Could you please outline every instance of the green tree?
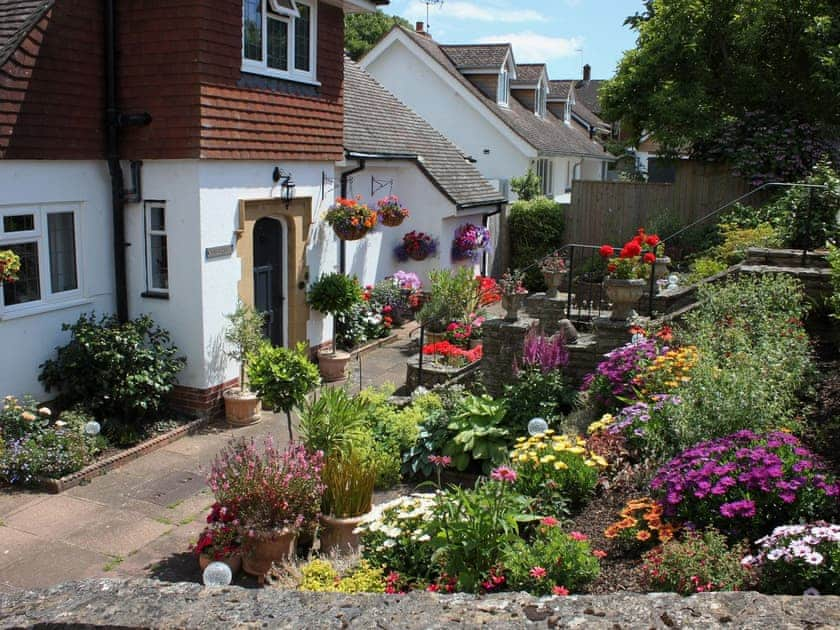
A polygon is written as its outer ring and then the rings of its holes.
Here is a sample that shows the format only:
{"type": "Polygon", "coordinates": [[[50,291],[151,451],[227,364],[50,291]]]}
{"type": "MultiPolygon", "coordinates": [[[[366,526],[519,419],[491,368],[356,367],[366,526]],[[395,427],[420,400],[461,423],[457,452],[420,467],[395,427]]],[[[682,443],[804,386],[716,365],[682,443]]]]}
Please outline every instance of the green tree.
{"type": "Polygon", "coordinates": [[[369,50],[395,25],[411,28],[410,22],[398,16],[392,16],[378,11],[374,13],[350,13],[345,16],[345,49],[353,60],[358,60],[369,50]]]}
{"type": "Polygon", "coordinates": [[[524,176],[510,178],[510,187],[517,195],[519,200],[526,201],[532,200],[542,195],[542,188],[541,179],[533,169],[529,168],[524,176]]]}
{"type": "Polygon", "coordinates": [[[646,130],[668,151],[691,149],[695,154],[733,163],[743,174],[756,180],[779,179],[793,180],[809,170],[827,147],[822,141],[833,133],[831,127],[840,124],[840,5],[832,0],[648,0],[642,13],[629,17],[625,23],[638,33],[637,46],[623,55],[614,78],[603,87],[600,96],[606,118],[622,121],[622,128],[637,139],[646,130]],[[745,140],[751,141],[750,156],[735,150],[745,140]]]}

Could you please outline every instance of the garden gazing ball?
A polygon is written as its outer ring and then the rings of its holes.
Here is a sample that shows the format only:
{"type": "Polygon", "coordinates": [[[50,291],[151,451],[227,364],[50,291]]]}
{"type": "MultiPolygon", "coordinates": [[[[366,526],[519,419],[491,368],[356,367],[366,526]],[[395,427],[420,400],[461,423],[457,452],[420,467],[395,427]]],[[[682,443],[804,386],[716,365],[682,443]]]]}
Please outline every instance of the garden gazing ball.
{"type": "Polygon", "coordinates": [[[209,564],[204,570],[202,579],[205,586],[226,586],[230,584],[232,580],[232,573],[230,568],[226,563],[215,561],[209,564]]]}
{"type": "Polygon", "coordinates": [[[94,421],[88,421],[84,426],[84,434],[91,436],[95,436],[99,434],[101,430],[101,426],[98,422],[94,421]]]}
{"type": "Polygon", "coordinates": [[[530,420],[528,424],[528,433],[532,436],[544,433],[549,429],[548,425],[546,421],[542,418],[537,417],[530,420]]]}

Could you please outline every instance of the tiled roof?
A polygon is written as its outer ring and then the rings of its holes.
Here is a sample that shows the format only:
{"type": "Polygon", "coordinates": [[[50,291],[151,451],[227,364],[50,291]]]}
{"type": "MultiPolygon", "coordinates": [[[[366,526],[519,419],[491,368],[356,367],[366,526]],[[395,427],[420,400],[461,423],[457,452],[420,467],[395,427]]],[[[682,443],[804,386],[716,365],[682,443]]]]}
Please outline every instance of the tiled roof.
{"type": "Polygon", "coordinates": [[[537,82],[545,69],[545,64],[516,64],[517,78],[512,84],[532,84],[537,82]]]}
{"type": "Polygon", "coordinates": [[[609,131],[611,129],[611,125],[592,112],[586,107],[580,103],[576,103],[572,108],[572,114],[578,116],[590,126],[609,131]]]}
{"type": "Polygon", "coordinates": [[[562,100],[567,100],[569,97],[570,89],[573,81],[567,80],[549,80],[549,98],[558,98],[562,100]]]}
{"type": "Polygon", "coordinates": [[[575,95],[576,101],[581,103],[589,110],[597,115],[601,115],[601,108],[598,96],[598,92],[601,86],[606,81],[602,80],[591,80],[587,81],[579,80],[575,82],[575,95]]]}
{"type": "Polygon", "coordinates": [[[346,151],[357,153],[416,155],[420,160],[420,165],[441,190],[457,205],[491,204],[505,201],[504,197],[481,175],[474,165],[467,161],[461,151],[417,114],[401,102],[358,65],[345,58],[344,141],[346,151]]]}
{"type": "Polygon", "coordinates": [[[514,98],[510,99],[509,107],[504,107],[497,104],[495,100],[486,96],[461,73],[443,51],[441,46],[429,38],[397,25],[406,34],[432,58],[436,61],[469,92],[477,98],[515,133],[544,155],[570,155],[606,159],[611,157],[596,143],[592,141],[582,132],[571,127],[550,113],[544,118],[540,118],[514,98]]]}
{"type": "Polygon", "coordinates": [[[0,0],[0,65],[4,64],[21,43],[29,31],[53,4],[54,0],[0,0]]]}
{"type": "Polygon", "coordinates": [[[504,62],[510,48],[510,44],[488,44],[484,45],[443,45],[439,47],[447,55],[454,65],[460,69],[475,68],[501,67],[504,62]]]}

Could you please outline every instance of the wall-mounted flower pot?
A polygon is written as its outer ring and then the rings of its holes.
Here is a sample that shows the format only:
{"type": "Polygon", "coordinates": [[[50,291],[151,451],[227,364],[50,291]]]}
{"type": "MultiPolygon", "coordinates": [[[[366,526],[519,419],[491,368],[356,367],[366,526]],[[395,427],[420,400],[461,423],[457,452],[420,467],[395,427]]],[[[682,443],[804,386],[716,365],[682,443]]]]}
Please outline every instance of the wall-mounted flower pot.
{"type": "Polygon", "coordinates": [[[325,382],[338,382],[347,379],[347,366],[351,357],[349,353],[337,350],[333,352],[327,351],[318,351],[318,362],[319,368],[322,378],[325,382]]]}
{"type": "Polygon", "coordinates": [[[610,319],[616,321],[627,320],[634,312],[634,308],[644,294],[647,285],[647,281],[643,279],[622,279],[608,278],[604,280],[604,289],[612,304],[611,314],[610,319]]]}
{"type": "Polygon", "coordinates": [[[261,402],[256,393],[248,391],[242,392],[240,388],[233,388],[226,390],[223,394],[225,409],[226,419],[229,424],[233,426],[245,426],[257,423],[261,418],[261,402]]]}

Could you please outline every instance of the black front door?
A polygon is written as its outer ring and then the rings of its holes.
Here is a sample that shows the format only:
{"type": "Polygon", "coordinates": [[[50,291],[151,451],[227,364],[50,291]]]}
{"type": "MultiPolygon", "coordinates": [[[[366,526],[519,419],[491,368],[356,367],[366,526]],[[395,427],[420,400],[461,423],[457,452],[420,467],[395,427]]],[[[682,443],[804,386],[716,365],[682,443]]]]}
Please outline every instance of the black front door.
{"type": "Polygon", "coordinates": [[[257,221],[254,227],[254,250],[254,297],[256,310],[266,314],[265,335],[275,346],[283,346],[285,342],[283,335],[283,270],[282,265],[283,239],[282,226],[278,220],[270,218],[262,218],[257,221]]]}

